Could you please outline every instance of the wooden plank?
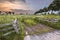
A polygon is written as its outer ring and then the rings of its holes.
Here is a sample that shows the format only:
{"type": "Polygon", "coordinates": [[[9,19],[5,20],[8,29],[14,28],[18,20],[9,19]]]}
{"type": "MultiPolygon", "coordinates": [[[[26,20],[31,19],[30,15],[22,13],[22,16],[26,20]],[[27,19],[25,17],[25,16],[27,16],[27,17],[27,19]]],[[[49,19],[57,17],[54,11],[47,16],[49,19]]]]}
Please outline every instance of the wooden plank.
{"type": "MultiPolygon", "coordinates": [[[[12,33],[17,32],[14,30],[9,32],[8,32],[2,35],[2,36],[6,36],[11,34],[12,33]]],[[[21,28],[17,29],[20,30],[20,29],[21,28]]]]}
{"type": "Polygon", "coordinates": [[[6,36],[16,31],[13,31],[15,30],[12,31],[4,34],[1,36],[6,36]]]}
{"type": "Polygon", "coordinates": [[[7,26],[12,25],[12,23],[8,23],[6,24],[0,24],[0,27],[6,27],[7,26]]]}
{"type": "Polygon", "coordinates": [[[7,29],[4,28],[1,30],[0,31],[7,31],[13,29],[14,29],[14,30],[6,33],[1,36],[6,36],[14,32],[16,32],[18,35],[19,33],[20,28],[18,27],[18,23],[16,18],[13,22],[13,23],[2,24],[2,26],[0,23],[0,27],[2,27],[12,25],[14,27],[5,28],[7,29]]]}
{"type": "Polygon", "coordinates": [[[10,28],[5,28],[1,30],[0,29],[0,33],[2,31],[7,31],[13,29],[13,27],[8,27],[10,28]]]}

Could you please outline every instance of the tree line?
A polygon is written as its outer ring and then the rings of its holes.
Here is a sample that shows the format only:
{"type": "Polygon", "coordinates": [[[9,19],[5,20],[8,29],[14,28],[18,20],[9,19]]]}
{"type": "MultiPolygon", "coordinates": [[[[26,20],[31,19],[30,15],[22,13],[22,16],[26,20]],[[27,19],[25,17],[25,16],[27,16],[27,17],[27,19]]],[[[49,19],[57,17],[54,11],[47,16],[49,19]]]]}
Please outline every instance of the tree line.
{"type": "Polygon", "coordinates": [[[0,11],[0,15],[8,14],[6,15],[11,14],[9,15],[13,14],[14,16],[15,13],[10,11],[8,12],[0,11]]]}
{"type": "MultiPolygon", "coordinates": [[[[34,13],[35,15],[39,13],[45,12],[48,12],[48,14],[50,13],[47,11],[51,11],[51,14],[54,14],[53,11],[59,11],[59,16],[60,14],[60,0],[54,0],[48,7],[44,7],[44,8],[39,10],[34,13]]],[[[47,13],[45,13],[45,14],[46,14],[47,13]]]]}

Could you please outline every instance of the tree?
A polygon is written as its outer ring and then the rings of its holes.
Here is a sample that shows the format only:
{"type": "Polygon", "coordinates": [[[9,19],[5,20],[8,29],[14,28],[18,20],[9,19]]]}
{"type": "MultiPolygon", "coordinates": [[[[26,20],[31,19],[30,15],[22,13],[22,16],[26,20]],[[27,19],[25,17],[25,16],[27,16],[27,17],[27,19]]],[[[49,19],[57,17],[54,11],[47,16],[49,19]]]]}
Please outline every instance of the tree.
{"type": "Polygon", "coordinates": [[[14,12],[11,13],[14,15],[14,12]]]}
{"type": "Polygon", "coordinates": [[[45,15],[48,10],[47,6],[46,8],[45,6],[43,9],[43,12],[45,12],[45,15]]]}
{"type": "Polygon", "coordinates": [[[51,3],[48,8],[48,12],[49,11],[51,10],[52,12],[50,13],[53,13],[54,7],[55,7],[53,3],[51,3]]]}
{"type": "MultiPolygon", "coordinates": [[[[45,12],[49,11],[48,10],[47,6],[46,8],[45,6],[44,8],[39,10],[35,12],[35,14],[45,12]]],[[[45,14],[46,14],[47,13],[45,13],[45,14]]]]}
{"type": "Polygon", "coordinates": [[[12,12],[8,11],[10,12],[7,13],[11,15],[12,12]]]}
{"type": "Polygon", "coordinates": [[[36,14],[44,12],[44,10],[42,9],[39,10],[34,13],[36,16],[36,14]]]}
{"type": "Polygon", "coordinates": [[[39,13],[46,12],[51,10],[52,12],[51,13],[53,14],[53,11],[59,11],[59,13],[60,13],[59,9],[60,11],[60,0],[55,0],[47,7],[43,7],[45,8],[41,9],[36,12],[35,13],[35,14],[39,13]]]}
{"type": "Polygon", "coordinates": [[[55,8],[55,10],[60,10],[60,0],[54,0],[55,8]]]}
{"type": "Polygon", "coordinates": [[[47,12],[48,10],[47,6],[46,8],[45,6],[43,9],[43,12],[47,12]]]}
{"type": "Polygon", "coordinates": [[[0,10],[0,15],[2,13],[0,10]]]}
{"type": "Polygon", "coordinates": [[[33,14],[35,15],[41,11],[37,11],[33,14]]]}
{"type": "Polygon", "coordinates": [[[49,5],[48,9],[51,10],[53,11],[51,12],[56,11],[60,10],[60,0],[55,0],[49,5]]]}

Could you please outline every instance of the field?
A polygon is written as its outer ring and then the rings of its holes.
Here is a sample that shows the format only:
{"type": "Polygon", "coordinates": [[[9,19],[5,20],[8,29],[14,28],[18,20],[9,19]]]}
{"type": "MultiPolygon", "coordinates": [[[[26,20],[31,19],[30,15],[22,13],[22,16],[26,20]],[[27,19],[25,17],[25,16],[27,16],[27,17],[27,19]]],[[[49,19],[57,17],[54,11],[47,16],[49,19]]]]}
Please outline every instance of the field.
{"type": "MultiPolygon", "coordinates": [[[[31,29],[31,30],[28,30],[29,34],[38,34],[38,33],[44,33],[44,32],[48,32],[55,29],[60,29],[60,16],[59,15],[0,15],[0,24],[5,24],[5,23],[9,23],[12,22],[12,20],[16,19],[17,18],[18,19],[19,27],[20,27],[20,34],[18,35],[17,34],[13,33],[10,35],[9,36],[5,37],[7,40],[18,40],[18,38],[20,38],[20,40],[23,40],[24,39],[25,31],[27,31],[26,29],[27,28],[27,29],[31,29]],[[41,27],[39,28],[39,25],[42,25],[44,27],[41,29],[41,27]],[[31,31],[33,29],[34,31],[31,31]],[[34,29],[33,29],[34,28],[34,29]],[[7,38],[8,37],[8,38],[7,38]]],[[[3,40],[5,40],[4,38],[3,40]]],[[[1,29],[1,28],[0,29],[1,29]]]]}

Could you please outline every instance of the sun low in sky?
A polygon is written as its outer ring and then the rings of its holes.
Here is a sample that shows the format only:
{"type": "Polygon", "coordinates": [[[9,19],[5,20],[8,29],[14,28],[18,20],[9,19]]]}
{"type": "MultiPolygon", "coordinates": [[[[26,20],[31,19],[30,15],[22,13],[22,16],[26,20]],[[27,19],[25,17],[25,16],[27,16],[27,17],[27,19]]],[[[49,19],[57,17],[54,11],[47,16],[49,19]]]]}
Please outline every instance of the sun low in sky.
{"type": "Polygon", "coordinates": [[[53,0],[0,0],[0,11],[13,11],[10,9],[17,9],[30,10],[34,10],[35,11],[40,9],[49,5],[53,0]]]}

